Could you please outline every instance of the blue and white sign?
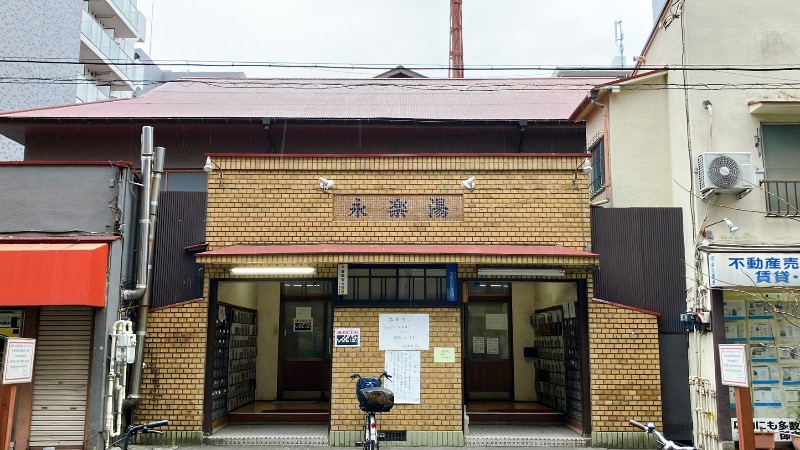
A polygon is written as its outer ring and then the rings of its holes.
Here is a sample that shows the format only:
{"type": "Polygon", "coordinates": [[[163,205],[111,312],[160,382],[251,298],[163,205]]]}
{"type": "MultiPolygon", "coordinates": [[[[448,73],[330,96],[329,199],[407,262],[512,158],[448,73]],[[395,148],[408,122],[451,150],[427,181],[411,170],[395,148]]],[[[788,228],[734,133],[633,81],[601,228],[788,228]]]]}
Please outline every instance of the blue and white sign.
{"type": "Polygon", "coordinates": [[[457,264],[449,263],[446,266],[446,290],[447,302],[456,302],[457,300],[458,287],[457,284],[457,264]]]}
{"type": "Polygon", "coordinates": [[[713,287],[726,287],[730,286],[751,287],[777,287],[800,286],[800,253],[708,253],[709,286],[713,287]]]}

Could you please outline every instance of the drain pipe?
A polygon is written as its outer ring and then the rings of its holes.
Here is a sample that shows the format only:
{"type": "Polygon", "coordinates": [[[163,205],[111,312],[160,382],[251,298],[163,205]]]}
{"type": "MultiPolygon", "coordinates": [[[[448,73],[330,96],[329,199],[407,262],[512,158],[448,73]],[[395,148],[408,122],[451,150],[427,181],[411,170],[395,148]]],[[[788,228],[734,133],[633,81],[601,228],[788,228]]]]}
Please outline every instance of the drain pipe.
{"type": "Polygon", "coordinates": [[[139,221],[139,235],[137,273],[137,280],[135,289],[123,290],[122,295],[125,300],[139,300],[137,320],[137,332],[135,360],[132,366],[129,386],[130,392],[124,403],[125,409],[131,409],[137,405],[140,397],[139,393],[143,368],[144,345],[149,307],[149,288],[151,284],[152,260],[155,230],[154,221],[160,184],[164,153],[163,147],[157,148],[154,156],[152,127],[143,127],[142,138],[142,164],[141,174],[142,188],[140,192],[139,221]]]}

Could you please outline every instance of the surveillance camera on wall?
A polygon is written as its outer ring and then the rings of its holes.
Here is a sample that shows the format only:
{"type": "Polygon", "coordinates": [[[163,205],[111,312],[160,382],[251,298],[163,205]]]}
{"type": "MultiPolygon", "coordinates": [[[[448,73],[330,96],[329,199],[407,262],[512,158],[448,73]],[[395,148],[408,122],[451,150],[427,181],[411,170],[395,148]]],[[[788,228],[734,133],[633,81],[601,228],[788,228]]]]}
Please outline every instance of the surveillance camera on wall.
{"type": "Polygon", "coordinates": [[[323,191],[327,191],[334,186],[334,181],[323,177],[319,178],[320,187],[323,191]]]}
{"type": "Polygon", "coordinates": [[[461,183],[463,187],[471,191],[474,191],[475,187],[475,185],[476,177],[473,176],[465,180],[464,179],[461,183]]]}

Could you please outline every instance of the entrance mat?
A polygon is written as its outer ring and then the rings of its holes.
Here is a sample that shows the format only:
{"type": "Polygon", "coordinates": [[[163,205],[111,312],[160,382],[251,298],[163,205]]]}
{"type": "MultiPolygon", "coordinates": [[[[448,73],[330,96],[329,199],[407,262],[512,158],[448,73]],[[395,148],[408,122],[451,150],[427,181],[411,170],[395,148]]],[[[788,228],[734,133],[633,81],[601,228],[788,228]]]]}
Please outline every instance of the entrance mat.
{"type": "Polygon", "coordinates": [[[295,413],[305,413],[326,414],[330,411],[323,409],[296,409],[292,408],[290,409],[272,409],[262,410],[262,413],[288,414],[295,413]]]}
{"type": "MultiPolygon", "coordinates": [[[[525,409],[505,408],[499,408],[495,409],[488,409],[487,412],[510,413],[552,413],[557,411],[547,408],[529,408],[525,409]]],[[[473,413],[468,411],[468,414],[473,414],[473,413]]],[[[480,413],[479,411],[474,413],[480,413]]]]}

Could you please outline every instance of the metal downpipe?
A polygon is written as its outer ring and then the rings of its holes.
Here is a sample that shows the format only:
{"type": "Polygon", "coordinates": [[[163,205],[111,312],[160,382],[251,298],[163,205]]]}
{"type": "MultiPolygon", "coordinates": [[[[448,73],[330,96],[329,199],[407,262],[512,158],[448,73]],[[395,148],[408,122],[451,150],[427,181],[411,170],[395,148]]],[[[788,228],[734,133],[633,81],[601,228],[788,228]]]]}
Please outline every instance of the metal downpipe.
{"type": "Polygon", "coordinates": [[[157,198],[159,187],[154,175],[154,166],[159,170],[158,183],[163,169],[163,147],[160,153],[160,165],[158,153],[154,156],[152,127],[143,127],[142,136],[142,157],[141,174],[142,188],[140,192],[139,215],[139,242],[138,246],[136,288],[131,290],[122,290],[123,299],[139,300],[136,334],[137,338],[135,360],[131,367],[130,392],[124,403],[125,410],[132,408],[138,404],[141,378],[144,363],[143,359],[149,301],[147,296],[151,280],[150,270],[152,262],[154,227],[152,222],[153,210],[153,195],[157,198]]]}

